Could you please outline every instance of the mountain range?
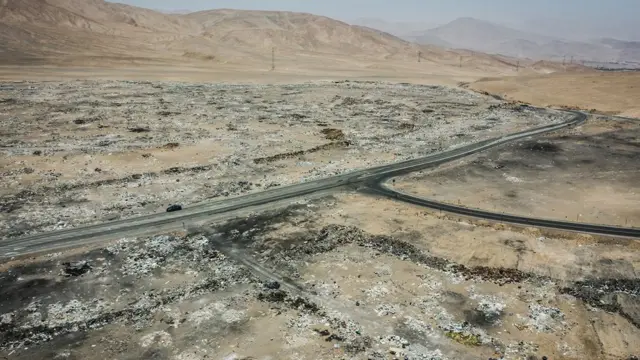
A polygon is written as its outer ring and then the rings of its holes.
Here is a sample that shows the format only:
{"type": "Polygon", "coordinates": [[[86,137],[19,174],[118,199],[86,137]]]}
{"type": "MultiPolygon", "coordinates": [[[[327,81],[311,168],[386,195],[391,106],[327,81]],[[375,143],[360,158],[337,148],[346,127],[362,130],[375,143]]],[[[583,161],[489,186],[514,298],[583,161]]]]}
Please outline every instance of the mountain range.
{"type": "Polygon", "coordinates": [[[384,68],[391,71],[398,66],[416,66],[419,52],[422,66],[435,66],[439,70],[452,68],[496,74],[516,72],[516,64],[503,56],[492,56],[468,50],[451,50],[427,44],[416,44],[386,32],[360,25],[351,25],[331,18],[304,13],[277,11],[248,11],[221,9],[184,14],[163,12],[99,0],[0,0],[0,60],[4,63],[33,64],[42,63],[62,65],[80,61],[82,65],[102,64],[106,62],[155,63],[182,63],[202,62],[244,66],[251,64],[270,64],[273,48],[277,53],[278,61],[287,61],[294,68],[303,62],[307,68],[384,68]]]}
{"type": "Polygon", "coordinates": [[[465,74],[508,75],[526,71],[544,73],[577,69],[550,62],[538,62],[539,58],[554,59],[576,46],[575,53],[601,55],[608,48],[607,58],[622,55],[632,57],[639,51],[623,41],[608,39],[588,46],[515,30],[470,18],[465,18],[425,31],[415,30],[419,24],[414,24],[410,34],[401,37],[379,28],[372,28],[382,23],[351,24],[314,14],[279,11],[254,11],[223,9],[186,13],[169,13],[99,0],[0,0],[0,62],[7,64],[71,64],[94,65],[112,63],[179,63],[183,65],[192,63],[223,64],[231,66],[270,65],[273,51],[277,52],[278,62],[288,64],[288,69],[353,69],[394,71],[398,69],[465,74]]]}
{"type": "MultiPolygon", "coordinates": [[[[418,30],[414,27],[409,31],[403,31],[404,28],[397,23],[387,23],[381,20],[377,20],[377,26],[382,29],[386,29],[395,35],[409,41],[455,49],[459,48],[475,50],[491,54],[501,54],[507,56],[537,60],[571,61],[582,62],[640,62],[640,41],[626,41],[607,38],[584,41],[569,40],[559,37],[539,34],[469,17],[464,17],[440,26],[418,30]]],[[[370,19],[355,20],[355,23],[371,23],[370,19]]]]}

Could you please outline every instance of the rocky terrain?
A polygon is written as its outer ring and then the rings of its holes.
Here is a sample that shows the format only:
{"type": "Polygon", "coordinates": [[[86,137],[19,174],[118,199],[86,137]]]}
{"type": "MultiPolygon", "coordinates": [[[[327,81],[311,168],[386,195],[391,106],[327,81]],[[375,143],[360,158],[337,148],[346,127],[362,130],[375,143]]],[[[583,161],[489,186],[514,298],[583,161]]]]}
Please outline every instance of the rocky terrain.
{"type": "Polygon", "coordinates": [[[171,204],[191,205],[198,202],[223,198],[333,175],[347,171],[421,156],[452,147],[540,125],[561,121],[568,115],[553,111],[541,111],[465,91],[438,86],[339,81],[284,85],[203,84],[121,81],[6,82],[0,85],[0,160],[3,181],[0,187],[0,233],[4,238],[163,211],[171,204]]]}
{"type": "MultiPolygon", "coordinates": [[[[546,238],[533,230],[521,233],[512,229],[465,224],[457,220],[435,217],[403,204],[352,194],[346,194],[176,233],[138,239],[123,239],[94,250],[78,250],[5,263],[0,279],[2,298],[0,305],[0,355],[8,359],[50,358],[55,359],[520,359],[632,359],[638,355],[638,280],[624,272],[623,260],[613,263],[604,262],[621,251],[620,245],[632,250],[634,242],[618,243],[592,241],[588,250],[575,246],[589,238],[546,238]],[[476,265],[466,249],[446,254],[453,238],[459,247],[476,236],[483,238],[488,249],[502,243],[503,252],[492,251],[492,260],[476,265]],[[569,262],[551,258],[531,269],[537,258],[559,253],[572,254],[581,261],[569,262]],[[510,254],[521,254],[520,266],[508,264],[510,254]],[[582,262],[594,258],[600,263],[582,262]]],[[[638,263],[637,251],[627,254],[627,264],[638,263]]]]}

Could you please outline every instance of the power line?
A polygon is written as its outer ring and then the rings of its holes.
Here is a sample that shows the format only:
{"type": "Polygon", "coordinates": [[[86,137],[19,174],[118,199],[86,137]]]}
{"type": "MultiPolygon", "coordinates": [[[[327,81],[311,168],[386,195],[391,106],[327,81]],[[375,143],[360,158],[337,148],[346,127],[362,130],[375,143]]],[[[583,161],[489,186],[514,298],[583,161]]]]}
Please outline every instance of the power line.
{"type": "Polygon", "coordinates": [[[272,65],[271,70],[274,71],[275,71],[275,47],[272,47],[272,65]]]}

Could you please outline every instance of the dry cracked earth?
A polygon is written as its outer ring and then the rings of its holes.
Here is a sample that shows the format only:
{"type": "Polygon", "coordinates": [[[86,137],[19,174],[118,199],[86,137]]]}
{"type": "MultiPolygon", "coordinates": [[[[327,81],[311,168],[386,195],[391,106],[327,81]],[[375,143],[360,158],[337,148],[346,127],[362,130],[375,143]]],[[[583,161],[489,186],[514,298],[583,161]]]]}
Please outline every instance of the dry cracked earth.
{"type": "Polygon", "coordinates": [[[435,151],[565,119],[567,115],[552,110],[539,111],[466,91],[437,86],[340,81],[285,85],[198,84],[120,81],[74,81],[70,82],[28,82],[0,84],[0,163],[3,181],[0,185],[0,234],[5,238],[164,211],[171,203],[187,206],[204,201],[224,198],[341,173],[347,171],[426,155],[435,151]]]}
{"type": "MultiPolygon", "coordinates": [[[[141,238],[126,238],[108,243],[56,253],[5,260],[0,268],[0,359],[154,359],[158,360],[395,359],[467,360],[476,359],[582,359],[631,360],[640,357],[640,242],[632,239],[614,239],[507,226],[483,221],[457,218],[383,198],[347,191],[229,220],[187,226],[184,231],[141,238]]],[[[170,203],[190,204],[211,199],[219,199],[425,154],[567,118],[563,113],[537,110],[460,90],[430,86],[343,82],[288,85],[197,85],[192,83],[103,82],[15,83],[0,85],[2,146],[1,231],[3,238],[162,211],[170,203]]]]}

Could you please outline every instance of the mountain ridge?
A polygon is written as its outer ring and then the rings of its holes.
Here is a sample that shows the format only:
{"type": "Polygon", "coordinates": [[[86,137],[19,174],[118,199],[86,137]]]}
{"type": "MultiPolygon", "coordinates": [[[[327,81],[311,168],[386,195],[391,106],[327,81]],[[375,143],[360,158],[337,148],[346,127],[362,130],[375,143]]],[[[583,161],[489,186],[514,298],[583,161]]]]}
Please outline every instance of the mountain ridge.
{"type": "Polygon", "coordinates": [[[409,39],[422,44],[435,44],[457,49],[464,48],[494,54],[537,60],[543,60],[566,61],[573,58],[577,61],[640,61],[640,52],[636,52],[634,42],[612,41],[608,43],[595,41],[589,42],[576,41],[529,32],[490,22],[469,17],[462,17],[435,28],[412,34],[409,39]]]}
{"type": "Polygon", "coordinates": [[[98,0],[0,0],[0,15],[2,31],[0,38],[5,56],[1,59],[6,63],[28,61],[63,65],[74,59],[89,59],[93,64],[105,60],[139,62],[177,62],[185,63],[200,62],[242,65],[270,63],[272,47],[277,49],[278,59],[287,61],[296,68],[299,58],[311,66],[318,69],[325,67],[393,70],[397,66],[404,68],[417,66],[419,53],[422,66],[433,65],[444,71],[478,71],[496,74],[511,74],[518,70],[514,61],[473,51],[451,50],[428,44],[420,45],[386,32],[308,13],[276,11],[260,11],[225,9],[208,10],[184,14],[168,14],[148,9],[98,0]]]}

